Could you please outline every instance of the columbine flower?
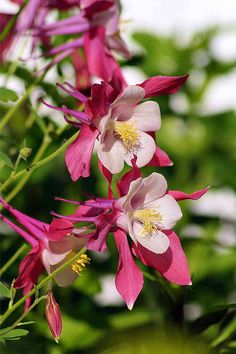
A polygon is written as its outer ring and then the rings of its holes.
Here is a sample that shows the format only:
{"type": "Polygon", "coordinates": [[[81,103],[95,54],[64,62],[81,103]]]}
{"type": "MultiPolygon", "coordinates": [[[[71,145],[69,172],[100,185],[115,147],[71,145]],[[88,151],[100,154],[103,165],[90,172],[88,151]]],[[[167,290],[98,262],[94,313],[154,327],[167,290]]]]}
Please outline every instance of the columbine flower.
{"type": "Polygon", "coordinates": [[[126,47],[119,34],[119,21],[120,9],[116,0],[108,0],[104,1],[98,0],[89,1],[85,0],[80,0],[80,13],[65,19],[48,24],[43,23],[39,26],[35,26],[33,35],[50,40],[52,36],[65,35],[71,34],[81,36],[72,39],[61,45],[47,50],[44,54],[46,56],[56,56],[49,66],[53,65],[61,60],[65,57],[71,55],[75,66],[79,71],[77,69],[77,85],[84,89],[90,85],[90,76],[96,76],[106,81],[110,80],[115,69],[120,77],[124,80],[118,65],[112,54],[112,50],[128,58],[130,55],[126,47]],[[84,59],[77,49],[84,48],[86,59],[84,59]]]}
{"type": "MultiPolygon", "coordinates": [[[[87,245],[89,249],[97,251],[102,251],[106,249],[106,240],[109,232],[113,232],[119,253],[119,262],[116,277],[116,287],[126,303],[130,310],[143,286],[143,276],[133,259],[127,237],[128,233],[132,240],[132,253],[137,257],[145,264],[155,269],[168,280],[176,284],[183,285],[191,285],[191,279],[187,260],[178,237],[172,229],[172,228],[181,217],[182,213],[176,201],[187,199],[198,199],[205,194],[208,189],[204,189],[191,194],[187,194],[179,191],[171,191],[167,189],[167,184],[165,178],[161,175],[155,172],[146,178],[141,178],[140,172],[133,160],[133,169],[122,177],[117,186],[120,198],[111,200],[99,199],[92,200],[85,202],[81,205],[73,216],[64,217],[70,220],[76,220],[76,213],[79,213],[80,208],[87,207],[90,214],[94,211],[97,217],[94,221],[96,228],[96,232],[90,236],[87,245]],[[100,212],[103,208],[104,212],[100,212]]],[[[68,202],[79,203],[60,199],[68,202]]]]}
{"type": "Polygon", "coordinates": [[[142,83],[138,85],[123,86],[115,76],[110,84],[103,82],[100,84],[94,84],[91,89],[91,96],[89,99],[83,95],[74,87],[67,83],[64,85],[57,85],[62,89],[85,104],[85,112],[80,112],[67,108],[60,108],[44,103],[48,106],[57,110],[62,111],[66,116],[71,115],[76,118],[76,122],[65,117],[68,123],[80,128],[80,132],[78,136],[67,149],[65,158],[67,166],[73,181],[76,181],[80,176],[84,177],[88,177],[90,173],[90,162],[95,141],[98,140],[98,153],[99,159],[104,167],[112,174],[119,173],[123,168],[125,162],[131,165],[131,160],[135,155],[137,158],[137,166],[140,167],[150,164],[156,166],[167,166],[173,164],[166,154],[157,147],[153,135],[160,127],[161,123],[159,105],[155,102],[151,101],[141,102],[144,98],[166,94],[175,93],[183,84],[186,80],[188,76],[176,77],[167,77],[157,76],[146,80],[142,83]]]}
{"type": "MultiPolygon", "coordinates": [[[[68,9],[77,5],[78,7],[78,0],[30,0],[18,16],[16,23],[14,27],[10,32],[5,40],[1,44],[0,63],[4,62],[7,53],[10,48],[14,38],[19,38],[19,36],[23,35],[28,31],[34,28],[39,26],[43,26],[45,19],[48,14],[50,10],[54,9],[63,10],[68,9]]],[[[1,33],[13,15],[12,14],[0,13],[0,27],[1,33]]],[[[24,2],[23,0],[12,0],[10,1],[20,6],[22,6],[24,2]]],[[[47,46],[49,45],[47,38],[41,36],[40,39],[43,44],[47,46]]],[[[34,37],[32,43],[32,48],[34,48],[37,42],[34,37]]]]}
{"type": "MultiPolygon", "coordinates": [[[[24,294],[28,293],[37,282],[39,276],[45,268],[48,273],[52,272],[66,261],[73,257],[85,244],[87,241],[79,236],[85,236],[87,230],[85,228],[75,229],[70,221],[63,219],[55,219],[49,224],[40,221],[30,217],[15,209],[0,198],[0,202],[4,207],[16,220],[23,228],[22,228],[6,217],[0,214],[0,219],[8,225],[28,242],[33,247],[22,261],[19,268],[19,274],[14,284],[14,287],[23,289],[24,294]]],[[[76,279],[78,275],[89,262],[89,258],[84,253],[71,267],[67,267],[61,272],[54,277],[57,284],[63,287],[67,286],[76,279]]],[[[27,306],[31,303],[28,301],[27,306]]]]}
{"type": "Polygon", "coordinates": [[[45,314],[48,324],[50,330],[56,342],[58,343],[62,330],[62,319],[61,315],[60,308],[54,297],[52,292],[50,291],[47,295],[46,299],[46,303],[45,314]]]}

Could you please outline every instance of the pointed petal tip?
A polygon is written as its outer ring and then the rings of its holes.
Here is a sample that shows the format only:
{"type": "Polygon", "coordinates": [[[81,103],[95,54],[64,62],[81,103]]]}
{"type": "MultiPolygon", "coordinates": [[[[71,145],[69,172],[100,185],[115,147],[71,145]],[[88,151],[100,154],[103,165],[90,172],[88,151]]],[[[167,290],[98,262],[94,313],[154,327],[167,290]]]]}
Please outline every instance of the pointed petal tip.
{"type": "Polygon", "coordinates": [[[133,309],[134,303],[130,303],[128,304],[127,302],[127,308],[131,311],[133,309]]]}

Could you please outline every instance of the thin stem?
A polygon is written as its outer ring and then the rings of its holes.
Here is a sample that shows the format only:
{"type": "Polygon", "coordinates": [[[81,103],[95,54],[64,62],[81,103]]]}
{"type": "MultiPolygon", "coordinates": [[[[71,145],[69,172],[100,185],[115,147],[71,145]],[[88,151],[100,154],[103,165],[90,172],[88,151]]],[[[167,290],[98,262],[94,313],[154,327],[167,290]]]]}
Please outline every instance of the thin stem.
{"type": "MultiPolygon", "coordinates": [[[[24,186],[30,178],[33,172],[34,171],[30,171],[29,173],[24,176],[11,192],[6,198],[5,198],[7,202],[11,201],[20,191],[24,186]]],[[[33,161],[33,163],[37,163],[42,157],[47,148],[51,142],[51,138],[47,135],[45,135],[41,145],[38,150],[33,161]]]]}
{"type": "Polygon", "coordinates": [[[46,72],[41,76],[37,77],[35,81],[31,84],[25,92],[21,99],[14,105],[11,107],[2,119],[0,123],[0,132],[3,128],[8,122],[14,113],[18,110],[20,106],[29,96],[32,91],[36,85],[40,83],[44,77],[46,73],[46,72]]]}
{"type": "Polygon", "coordinates": [[[29,292],[19,300],[0,317],[0,322],[1,324],[8,318],[10,314],[14,311],[21,305],[37,291],[43,287],[46,283],[52,279],[66,268],[75,262],[80,256],[86,252],[86,247],[84,247],[73,257],[64,263],[45,278],[29,292]]]}
{"type": "Polygon", "coordinates": [[[78,134],[78,132],[77,132],[69,139],[59,148],[51,154],[45,158],[35,163],[33,163],[28,167],[15,174],[13,177],[11,176],[4,182],[0,188],[0,192],[4,191],[14,180],[19,178],[20,177],[28,174],[51,161],[63,152],[70,143],[75,139],[78,134]]]}
{"type": "Polygon", "coordinates": [[[27,316],[29,312],[43,300],[46,300],[46,295],[44,295],[39,298],[35,299],[35,300],[31,306],[11,325],[13,326],[7,327],[7,328],[6,332],[1,332],[1,336],[3,336],[10,332],[12,330],[27,316]]]}
{"type": "Polygon", "coordinates": [[[14,26],[17,20],[18,16],[22,11],[28,2],[28,0],[25,0],[24,2],[17,13],[14,15],[12,17],[5,27],[1,34],[0,35],[0,42],[2,42],[7,36],[11,30],[14,26]]]}
{"type": "Polygon", "coordinates": [[[23,244],[15,253],[2,267],[0,270],[0,278],[3,274],[15,261],[28,247],[28,245],[27,244],[23,244]]]}

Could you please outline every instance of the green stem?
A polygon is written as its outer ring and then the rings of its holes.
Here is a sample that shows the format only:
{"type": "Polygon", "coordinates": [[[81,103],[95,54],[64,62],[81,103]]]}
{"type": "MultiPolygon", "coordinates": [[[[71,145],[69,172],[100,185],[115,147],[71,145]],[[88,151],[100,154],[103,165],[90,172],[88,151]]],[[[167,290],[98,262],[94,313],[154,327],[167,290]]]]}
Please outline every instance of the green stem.
{"type": "Polygon", "coordinates": [[[24,2],[17,13],[14,15],[12,17],[8,22],[4,29],[0,35],[0,42],[2,42],[7,36],[14,26],[17,20],[18,16],[22,11],[26,5],[28,1],[29,0],[25,0],[24,2]]]}
{"type": "Polygon", "coordinates": [[[29,292],[19,300],[3,314],[0,318],[0,322],[1,324],[8,318],[10,314],[14,311],[21,305],[37,291],[43,287],[47,282],[54,278],[54,277],[65,269],[76,261],[80,256],[86,252],[86,247],[84,247],[73,257],[64,263],[45,278],[36,286],[29,292]]]}
{"type": "Polygon", "coordinates": [[[12,330],[27,316],[29,312],[43,300],[46,300],[46,295],[44,295],[39,298],[35,299],[35,300],[31,306],[12,324],[12,326],[6,328],[8,329],[4,332],[1,332],[1,336],[3,336],[10,332],[12,330]]]}
{"type": "Polygon", "coordinates": [[[0,270],[0,278],[3,274],[15,261],[27,248],[28,246],[27,244],[23,244],[16,252],[3,266],[0,270]]]}
{"type": "MultiPolygon", "coordinates": [[[[21,190],[30,178],[33,172],[34,171],[30,171],[29,173],[24,176],[11,192],[5,199],[8,202],[12,200],[21,190]]],[[[45,135],[41,145],[38,150],[33,161],[33,164],[38,162],[42,157],[47,148],[51,142],[51,138],[47,135],[45,135]]]]}
{"type": "Polygon", "coordinates": [[[4,182],[0,188],[0,193],[4,191],[14,180],[20,178],[18,177],[24,176],[34,171],[35,170],[51,161],[63,152],[70,143],[75,139],[78,134],[78,132],[77,132],[69,139],[59,148],[51,154],[45,158],[35,163],[33,163],[28,167],[17,173],[13,177],[11,176],[4,182]]]}
{"type": "Polygon", "coordinates": [[[46,73],[46,72],[41,76],[37,77],[35,81],[31,84],[25,92],[24,94],[18,102],[11,107],[2,119],[0,123],[0,132],[3,128],[8,122],[14,113],[18,110],[21,105],[29,96],[32,91],[36,85],[40,83],[44,77],[46,73]]]}

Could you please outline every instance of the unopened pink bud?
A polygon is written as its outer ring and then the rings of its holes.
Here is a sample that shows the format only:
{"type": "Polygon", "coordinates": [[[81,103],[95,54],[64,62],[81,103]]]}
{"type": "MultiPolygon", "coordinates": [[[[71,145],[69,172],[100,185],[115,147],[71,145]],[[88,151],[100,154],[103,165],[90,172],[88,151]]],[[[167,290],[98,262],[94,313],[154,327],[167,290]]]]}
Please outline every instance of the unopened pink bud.
{"type": "Polygon", "coordinates": [[[46,302],[46,306],[45,313],[48,323],[49,328],[54,338],[57,343],[61,335],[62,327],[62,319],[61,315],[60,308],[54,297],[52,292],[50,291],[47,295],[46,302]]]}

